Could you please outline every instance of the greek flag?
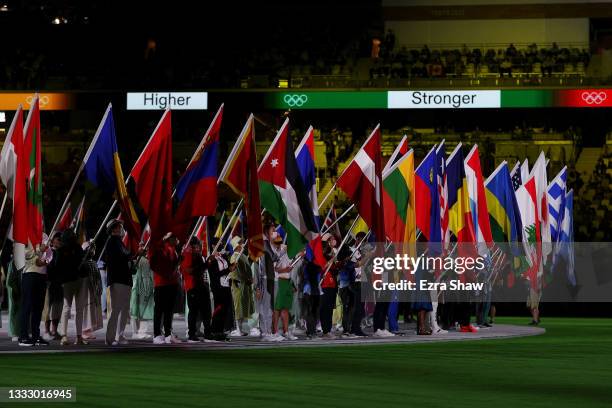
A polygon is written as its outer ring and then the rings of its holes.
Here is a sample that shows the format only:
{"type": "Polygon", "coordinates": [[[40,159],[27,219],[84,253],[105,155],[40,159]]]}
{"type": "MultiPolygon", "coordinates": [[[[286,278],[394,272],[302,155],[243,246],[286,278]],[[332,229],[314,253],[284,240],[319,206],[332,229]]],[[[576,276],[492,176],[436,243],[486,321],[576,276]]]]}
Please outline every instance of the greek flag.
{"type": "Polygon", "coordinates": [[[554,257],[555,268],[560,267],[564,269],[569,283],[574,286],[576,285],[575,268],[574,241],[573,218],[573,190],[570,190],[564,197],[564,214],[559,233],[558,240],[554,257]]]}
{"type": "Polygon", "coordinates": [[[548,211],[548,215],[551,234],[551,241],[555,242],[559,241],[561,227],[565,212],[567,171],[566,165],[557,175],[548,186],[547,191],[548,211]]]}

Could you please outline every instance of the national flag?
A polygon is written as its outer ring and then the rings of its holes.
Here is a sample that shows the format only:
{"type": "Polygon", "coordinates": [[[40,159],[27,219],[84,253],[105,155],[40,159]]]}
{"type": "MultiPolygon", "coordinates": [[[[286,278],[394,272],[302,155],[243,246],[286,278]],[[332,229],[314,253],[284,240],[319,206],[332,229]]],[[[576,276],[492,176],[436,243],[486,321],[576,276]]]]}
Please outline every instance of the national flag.
{"type": "Polygon", "coordinates": [[[470,204],[467,180],[465,170],[463,155],[461,149],[461,143],[459,143],[453,151],[447,160],[446,167],[448,190],[449,229],[454,235],[458,242],[475,242],[475,238],[474,227],[470,210],[470,204]]]}
{"type": "Polygon", "coordinates": [[[487,209],[487,198],[485,193],[484,180],[480,163],[478,147],[475,143],[464,161],[470,207],[475,236],[475,242],[480,243],[487,243],[489,244],[493,242],[488,210],[487,209]]]}
{"type": "Polygon", "coordinates": [[[517,203],[518,203],[523,229],[523,242],[529,266],[524,275],[528,278],[533,289],[539,288],[538,275],[541,271],[541,244],[540,221],[537,215],[537,198],[535,177],[531,176],[525,182],[516,192],[517,203]]]}
{"type": "Polygon", "coordinates": [[[363,219],[362,217],[358,216],[358,218],[353,226],[349,232],[352,237],[355,238],[358,233],[362,232],[367,234],[370,230],[369,226],[367,224],[363,219]]]}
{"type": "Polygon", "coordinates": [[[541,238],[543,252],[546,256],[551,250],[550,245],[551,241],[551,237],[548,213],[547,191],[548,187],[546,164],[546,159],[543,151],[541,152],[532,169],[530,175],[534,177],[535,181],[537,198],[537,211],[538,217],[541,227],[541,238]]]}
{"type": "Polygon", "coordinates": [[[173,228],[172,195],[172,145],[171,122],[171,111],[167,109],[160,120],[151,137],[133,168],[131,174],[135,182],[135,188],[141,207],[147,215],[151,230],[151,241],[154,246],[160,242],[162,237],[173,228]]]}
{"type": "Polygon", "coordinates": [[[59,221],[56,227],[56,230],[60,232],[64,231],[70,228],[73,221],[73,214],[70,205],[68,205],[61,216],[59,221]]]}
{"type": "Polygon", "coordinates": [[[302,139],[295,152],[295,156],[298,169],[304,185],[309,196],[312,210],[318,225],[319,225],[318,201],[316,187],[316,172],[315,163],[314,140],[314,130],[312,126],[310,126],[302,139]]]}
{"type": "Polygon", "coordinates": [[[149,242],[151,238],[151,229],[149,224],[147,223],[144,228],[141,235],[140,242],[143,244],[145,244],[149,242]]]}
{"type": "MultiPolygon", "coordinates": [[[[183,175],[179,180],[176,186],[175,196],[178,201],[178,205],[175,220],[176,227],[191,223],[192,217],[215,215],[217,203],[217,178],[219,155],[219,140],[223,109],[223,105],[221,105],[208,129],[183,175]]],[[[187,228],[177,228],[177,232],[183,235],[187,228]]]]}
{"type": "Polygon", "coordinates": [[[519,189],[522,184],[522,181],[520,167],[520,162],[517,161],[517,162],[513,168],[510,172],[510,175],[512,183],[513,190],[516,191],[519,189]]]}
{"type": "Polygon", "coordinates": [[[6,193],[8,197],[13,199],[13,214],[7,237],[13,241],[13,259],[17,270],[21,270],[25,265],[25,247],[28,242],[28,216],[26,204],[27,200],[26,194],[27,194],[28,165],[29,159],[26,155],[24,148],[23,113],[20,105],[16,113],[4,143],[2,150],[0,162],[0,176],[7,189],[6,193]]]}
{"type": "Polygon", "coordinates": [[[41,154],[41,139],[39,97],[37,93],[31,106],[24,128],[24,154],[28,159],[28,172],[26,196],[26,203],[28,222],[28,237],[33,247],[42,242],[43,234],[43,213],[42,202],[43,198],[42,181],[41,154]]]}
{"type": "Polygon", "coordinates": [[[327,263],[324,257],[321,237],[320,232],[321,228],[318,207],[315,160],[314,143],[314,128],[310,126],[296,150],[295,155],[298,168],[303,183],[308,193],[312,210],[317,226],[317,230],[318,234],[307,244],[305,256],[306,259],[313,262],[322,267],[327,263]]]}
{"type": "Polygon", "coordinates": [[[442,242],[446,244],[450,241],[450,236],[448,228],[449,219],[448,218],[448,189],[446,171],[446,163],[445,140],[443,139],[440,144],[436,147],[436,151],[438,167],[437,175],[438,195],[440,206],[440,222],[442,242]]]}
{"type": "Polygon", "coordinates": [[[522,241],[522,232],[523,230],[519,208],[513,188],[507,164],[504,160],[484,182],[487,201],[488,212],[490,220],[491,232],[494,242],[513,242],[522,241]]]}
{"type": "Polygon", "coordinates": [[[566,182],[567,184],[567,168],[565,165],[562,170],[555,177],[548,186],[547,192],[548,212],[548,218],[550,227],[551,241],[556,243],[559,239],[559,236],[565,210],[566,182]]]}
{"type": "Polygon", "coordinates": [[[208,228],[209,223],[208,222],[208,217],[204,216],[199,218],[198,222],[195,227],[194,236],[200,240],[202,244],[202,256],[206,257],[208,254],[209,248],[208,250],[209,244],[208,239],[209,235],[208,228]]]}
{"type": "Polygon", "coordinates": [[[112,111],[112,105],[109,104],[91,143],[83,159],[84,171],[88,181],[109,194],[113,194],[119,205],[121,215],[129,240],[130,247],[133,252],[137,249],[142,232],[140,223],[131,199],[128,194],[118,153],[114,121],[112,111]]]}
{"type": "Polygon", "coordinates": [[[382,201],[382,176],[381,151],[381,138],[380,125],[377,125],[348,166],[337,180],[336,184],[349,198],[356,205],[359,214],[369,227],[378,242],[385,242],[385,231],[384,214],[382,201]]]}
{"type": "Polygon", "coordinates": [[[82,244],[87,240],[86,235],[86,231],[84,223],[84,207],[85,197],[84,195],[76,211],[75,216],[71,223],[70,228],[72,228],[76,235],[79,243],[82,244]]]}
{"type": "Polygon", "coordinates": [[[521,179],[524,183],[529,178],[530,174],[529,166],[527,157],[521,164],[520,167],[520,173],[521,179]]]}
{"type": "Polygon", "coordinates": [[[219,179],[225,183],[238,195],[244,200],[247,230],[248,252],[252,261],[257,260],[263,253],[264,248],[259,187],[257,176],[257,168],[254,126],[254,117],[251,113],[226,162],[219,179]]]}
{"type": "Polygon", "coordinates": [[[559,237],[556,256],[557,260],[565,260],[566,274],[569,283],[574,286],[576,285],[575,268],[574,239],[573,216],[573,190],[569,190],[565,195],[565,199],[564,214],[559,232],[559,237]]]}
{"type": "Polygon", "coordinates": [[[385,211],[384,215],[386,236],[392,242],[416,242],[415,188],[414,155],[411,149],[407,154],[403,155],[396,163],[389,167],[383,175],[383,207],[385,211]]]}
{"type": "Polygon", "coordinates": [[[404,135],[389,158],[383,169],[383,174],[400,159],[410,150],[408,146],[407,136],[404,135]]]}
{"type": "Polygon", "coordinates": [[[317,236],[319,231],[309,196],[299,171],[291,141],[288,135],[288,127],[289,119],[286,119],[269,149],[258,170],[260,194],[262,206],[282,225],[287,234],[286,244],[288,257],[292,258],[305,248],[306,244],[317,236]]]}
{"type": "Polygon", "coordinates": [[[332,204],[324,220],[323,225],[322,231],[331,233],[340,241],[342,237],[338,222],[336,222],[337,216],[336,210],[334,204],[332,204]]]}
{"type": "Polygon", "coordinates": [[[217,227],[214,234],[214,238],[221,239],[224,230],[226,225],[226,215],[225,211],[223,211],[220,218],[218,224],[217,222],[217,227]]]}
{"type": "Polygon", "coordinates": [[[437,176],[438,172],[438,165],[436,149],[434,145],[423,159],[415,171],[415,195],[417,204],[415,209],[416,217],[416,225],[421,231],[424,237],[430,242],[442,242],[439,197],[437,176]]]}
{"type": "Polygon", "coordinates": [[[0,178],[6,189],[6,193],[9,198],[13,199],[15,176],[17,169],[17,163],[18,155],[16,150],[16,146],[23,147],[23,110],[21,105],[19,105],[3,144],[0,156],[0,178]],[[19,138],[15,137],[17,133],[21,136],[19,138]]]}

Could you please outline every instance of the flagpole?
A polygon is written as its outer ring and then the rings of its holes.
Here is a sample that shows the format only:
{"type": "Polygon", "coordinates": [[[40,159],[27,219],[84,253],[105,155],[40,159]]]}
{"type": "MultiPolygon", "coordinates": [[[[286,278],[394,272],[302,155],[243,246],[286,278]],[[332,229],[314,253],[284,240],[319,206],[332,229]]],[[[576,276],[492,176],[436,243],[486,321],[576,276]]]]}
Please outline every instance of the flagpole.
{"type": "MultiPolygon", "coordinates": [[[[142,150],[138,158],[135,162],[124,184],[127,185],[132,177],[132,173],[142,157],[144,153],[147,149],[152,140],[164,119],[166,115],[170,112],[170,108],[166,108],[162,117],[156,126],[147,142],[145,146],[142,150]]],[[[103,230],[105,224],[110,217],[117,203],[115,199],[112,205],[101,224],[93,239],[95,241],[103,230]]]]}
{"type": "Polygon", "coordinates": [[[355,207],[355,204],[352,204],[347,210],[343,212],[340,217],[339,217],[328,227],[323,231],[322,229],[321,234],[325,234],[327,232],[333,227],[345,216],[355,207]]]}
{"type": "MultiPolygon", "coordinates": [[[[322,276],[326,273],[328,272],[331,267],[331,266],[336,259],[338,254],[339,253],[341,248],[343,247],[351,233],[347,233],[343,239],[338,247],[336,252],[332,258],[329,262],[322,276]]],[[[351,231],[356,224],[360,217],[361,216],[357,216],[351,225],[348,231],[351,231]]]]}
{"type": "Polygon", "coordinates": [[[52,237],[69,202],[69,200],[77,183],[79,177],[85,167],[85,165],[101,133],[103,127],[112,108],[112,103],[109,104],[98,127],[90,144],[87,151],[84,156],[82,160],[79,168],[75,176],[71,186],[63,203],[58,215],[52,227],[50,232],[49,237],[52,237]]]}
{"type": "Polygon", "coordinates": [[[220,245],[223,240],[223,238],[227,232],[229,227],[232,225],[234,219],[241,208],[243,204],[244,200],[242,198],[237,205],[235,210],[223,231],[221,236],[219,238],[211,254],[213,254],[217,252],[220,245]]]}
{"type": "Polygon", "coordinates": [[[319,211],[323,206],[323,205],[334,191],[336,187],[336,184],[335,181],[331,188],[323,199],[319,204],[318,209],[319,211]]]}

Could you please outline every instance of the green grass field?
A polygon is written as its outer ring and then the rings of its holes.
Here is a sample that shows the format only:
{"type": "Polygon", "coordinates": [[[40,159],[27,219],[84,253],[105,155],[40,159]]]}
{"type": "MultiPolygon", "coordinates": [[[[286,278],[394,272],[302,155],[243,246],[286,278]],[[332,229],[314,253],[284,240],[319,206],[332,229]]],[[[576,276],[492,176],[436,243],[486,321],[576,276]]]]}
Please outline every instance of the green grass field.
{"type": "MultiPolygon", "coordinates": [[[[94,407],[195,407],[233,407],[256,406],[260,408],[309,406],[314,407],[514,407],[612,407],[612,320],[596,319],[548,319],[544,321],[545,335],[515,339],[378,346],[333,347],[255,350],[130,352],[126,353],[0,356],[0,386],[77,386],[77,403],[65,406],[94,407]]],[[[497,319],[501,323],[525,324],[527,319],[497,319]]],[[[32,406],[61,405],[36,403],[32,406]]],[[[29,406],[23,403],[12,406],[29,406]]]]}

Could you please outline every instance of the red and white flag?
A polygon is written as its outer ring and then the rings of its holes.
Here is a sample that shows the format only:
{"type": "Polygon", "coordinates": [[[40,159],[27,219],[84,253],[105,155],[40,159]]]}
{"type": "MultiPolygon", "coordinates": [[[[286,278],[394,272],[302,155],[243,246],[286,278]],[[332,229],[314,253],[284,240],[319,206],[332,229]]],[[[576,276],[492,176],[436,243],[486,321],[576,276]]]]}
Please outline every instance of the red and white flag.
{"type": "Polygon", "coordinates": [[[356,206],[360,215],[371,230],[378,242],[385,242],[385,236],[384,213],[382,203],[382,179],[381,140],[380,125],[377,125],[354,158],[337,181],[337,185],[349,198],[356,206]]]}
{"type": "Polygon", "coordinates": [[[464,161],[470,207],[475,233],[475,241],[478,243],[492,243],[493,240],[491,231],[489,215],[487,205],[484,183],[484,179],[480,163],[478,146],[474,145],[464,161]]]}

